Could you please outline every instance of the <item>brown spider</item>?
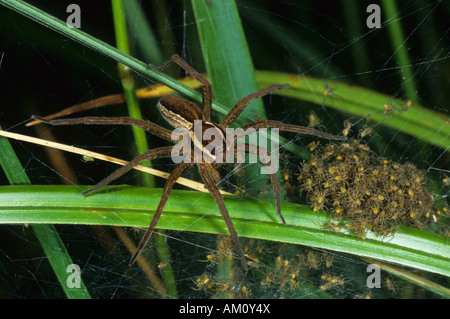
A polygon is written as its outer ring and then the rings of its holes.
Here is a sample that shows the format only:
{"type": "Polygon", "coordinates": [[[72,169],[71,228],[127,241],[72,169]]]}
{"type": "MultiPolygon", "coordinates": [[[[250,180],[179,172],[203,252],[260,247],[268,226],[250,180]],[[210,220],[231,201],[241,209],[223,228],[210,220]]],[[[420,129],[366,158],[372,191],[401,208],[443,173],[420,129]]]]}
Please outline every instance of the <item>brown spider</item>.
{"type": "MultiPolygon", "coordinates": [[[[201,120],[202,130],[209,129],[215,130],[223,139],[224,146],[226,145],[225,134],[226,129],[232,124],[251,101],[259,98],[273,91],[285,88],[290,84],[278,85],[274,84],[241,99],[229,112],[220,124],[211,123],[212,94],[211,85],[206,78],[196,71],[178,55],[174,55],[160,67],[151,66],[160,72],[174,62],[186,71],[195,79],[202,84],[202,109],[192,102],[177,96],[167,96],[160,99],[157,106],[164,118],[175,128],[183,128],[193,132],[194,120],[201,120]]],[[[216,158],[214,153],[204,148],[209,140],[199,141],[192,133],[193,139],[191,146],[192,150],[196,149],[209,154],[214,160],[197,162],[198,169],[204,183],[216,202],[225,221],[240,258],[243,268],[247,270],[244,254],[238,239],[238,236],[218,188],[216,185],[221,178],[215,169],[223,162],[223,158],[216,158]]],[[[172,131],[146,120],[123,117],[89,117],[69,119],[49,120],[33,115],[34,119],[53,125],[97,124],[104,125],[113,124],[126,125],[130,124],[145,130],[166,140],[172,141],[172,131]]],[[[134,263],[142,251],[156,226],[175,182],[188,168],[195,164],[192,154],[191,162],[180,162],[171,173],[165,184],[161,200],[153,216],[147,231],[130,261],[130,265],[134,263]]],[[[159,158],[171,157],[173,146],[169,146],[150,150],[138,156],[130,162],[117,170],[92,188],[84,192],[83,195],[90,193],[108,184],[123,175],[144,160],[151,160],[159,158]]],[[[262,120],[242,126],[245,131],[249,128],[257,129],[272,127],[280,130],[312,135],[332,139],[344,140],[345,137],[335,136],[310,128],[286,124],[277,121],[267,120],[262,120]]],[[[285,221],[281,213],[280,202],[280,189],[275,173],[271,173],[270,177],[274,192],[278,214],[284,225],[285,221]]],[[[269,152],[259,147],[260,152],[267,153],[262,155],[268,157],[268,165],[271,160],[269,152]]],[[[245,144],[245,153],[255,152],[249,144],[245,144]]],[[[236,158],[238,155],[235,149],[233,154],[236,158]]]]}

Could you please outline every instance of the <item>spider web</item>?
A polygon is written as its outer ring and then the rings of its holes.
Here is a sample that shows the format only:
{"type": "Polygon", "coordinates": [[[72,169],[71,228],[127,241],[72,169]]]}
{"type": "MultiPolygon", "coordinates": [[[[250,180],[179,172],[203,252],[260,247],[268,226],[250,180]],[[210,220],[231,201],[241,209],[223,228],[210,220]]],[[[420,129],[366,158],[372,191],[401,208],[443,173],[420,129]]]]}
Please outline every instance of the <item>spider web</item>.
{"type": "MultiPolygon", "coordinates": [[[[447,119],[429,133],[436,136],[448,124],[449,114],[449,4],[441,1],[398,2],[396,15],[388,19],[382,10],[382,29],[369,29],[366,24],[368,2],[286,1],[236,1],[256,69],[284,72],[323,79],[324,91],[328,88],[328,81],[339,81],[375,90],[395,98],[410,99],[428,108],[430,112],[443,114],[447,119]],[[393,47],[387,28],[399,21],[404,33],[401,45],[393,47]],[[408,53],[414,78],[405,80],[404,67],[399,64],[397,55],[404,47],[408,53]],[[407,96],[406,88],[408,81],[414,82],[414,96],[407,96]]],[[[133,137],[128,127],[80,126],[46,129],[43,133],[24,126],[32,114],[52,114],[64,107],[122,91],[115,63],[2,7],[0,11],[0,85],[2,89],[2,105],[0,109],[0,124],[4,129],[29,135],[52,134],[61,142],[117,157],[131,159],[135,154],[133,137]]],[[[368,298],[437,297],[428,292],[386,272],[382,272],[382,289],[369,289],[366,284],[368,263],[354,256],[307,247],[240,238],[256,265],[246,276],[236,270],[214,267],[214,257],[226,264],[227,238],[190,232],[165,231],[162,237],[170,248],[171,260],[178,296],[188,298],[223,297],[233,294],[238,297],[267,298],[368,298]]],[[[373,131],[363,139],[378,155],[402,164],[411,163],[424,172],[433,185],[432,194],[442,203],[448,202],[449,187],[442,181],[450,176],[449,151],[385,126],[398,112],[377,122],[312,103],[276,96],[264,97],[268,118],[304,126],[310,126],[334,134],[341,134],[346,120],[353,124],[349,136],[354,138],[368,125],[373,131]]],[[[91,296],[103,298],[161,297],[154,284],[140,269],[128,266],[129,255],[116,229],[66,225],[57,228],[74,262],[79,265],[91,296]]],[[[22,225],[1,225],[0,237],[0,296],[18,298],[58,298],[64,295],[33,233],[22,225]]],[[[199,71],[205,71],[195,21],[189,1],[169,1],[164,4],[139,3],[141,9],[148,18],[166,57],[177,52],[199,71]]],[[[85,161],[78,156],[66,154],[57,164],[66,163],[66,167],[57,167],[43,147],[22,142],[10,141],[33,184],[51,185],[60,184],[93,185],[113,172],[118,166],[98,161],[85,161]]],[[[82,30],[109,43],[115,43],[110,9],[87,1],[76,1],[82,9],[82,30]]],[[[250,193],[271,199],[270,185],[254,186],[255,177],[245,175],[245,165],[233,174],[229,168],[220,172],[223,179],[218,186],[231,192],[250,193]]],[[[295,182],[303,159],[287,151],[281,151],[280,166],[286,178],[283,182],[284,200],[306,203],[295,182]]],[[[68,2],[40,1],[37,6],[65,20],[68,2]]],[[[127,116],[123,104],[89,111],[92,116],[127,116]]],[[[165,122],[154,111],[155,99],[141,101],[142,114],[159,125],[165,122]]],[[[119,179],[116,184],[140,185],[141,173],[131,172],[119,179]]],[[[134,55],[144,61],[148,59],[138,45],[140,33],[132,31],[134,55]]],[[[283,134],[291,142],[305,147],[316,139],[283,134]]],[[[148,252],[147,257],[161,281],[160,269],[165,268],[148,252]]],[[[170,162],[157,160],[154,168],[169,172],[174,168],[170,162]]],[[[130,229],[123,229],[136,242],[142,234],[130,229]]],[[[341,99],[338,87],[324,99],[341,99]]],[[[149,136],[149,144],[154,148],[162,145],[158,139],[149,136]]],[[[138,78],[140,86],[153,85],[148,79],[138,78]]],[[[8,185],[6,177],[0,172],[1,185],[8,185]]],[[[445,278],[430,276],[434,280],[445,285],[445,278]]],[[[198,180],[198,175],[192,173],[185,176],[198,180]]],[[[157,186],[162,188],[164,181],[156,179],[157,186]]],[[[148,247],[149,252],[154,252],[156,247],[148,247]]],[[[386,111],[381,104],[379,114],[386,111]]]]}

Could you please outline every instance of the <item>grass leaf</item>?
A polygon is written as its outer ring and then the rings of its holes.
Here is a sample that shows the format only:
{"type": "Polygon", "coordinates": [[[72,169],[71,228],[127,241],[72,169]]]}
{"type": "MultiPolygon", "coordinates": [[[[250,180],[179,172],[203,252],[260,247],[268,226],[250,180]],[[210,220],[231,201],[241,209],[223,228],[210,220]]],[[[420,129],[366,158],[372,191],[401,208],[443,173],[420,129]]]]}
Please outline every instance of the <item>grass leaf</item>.
{"type": "MultiPolygon", "coordinates": [[[[288,225],[284,226],[278,221],[274,200],[265,200],[234,196],[225,196],[226,205],[238,233],[243,237],[262,239],[304,245],[337,251],[399,264],[410,267],[449,276],[450,247],[442,235],[403,226],[394,236],[383,239],[369,233],[364,240],[345,231],[335,232],[323,228],[328,219],[324,214],[317,214],[308,207],[290,203],[282,203],[282,211],[288,225]]],[[[0,186],[0,223],[34,223],[106,225],[136,227],[147,227],[152,212],[156,209],[162,194],[162,189],[130,187],[126,186],[108,186],[95,194],[84,197],[80,194],[86,187],[66,186],[33,186],[0,186]]],[[[189,191],[173,190],[157,228],[221,234],[228,234],[227,228],[210,194],[189,191]]]]}

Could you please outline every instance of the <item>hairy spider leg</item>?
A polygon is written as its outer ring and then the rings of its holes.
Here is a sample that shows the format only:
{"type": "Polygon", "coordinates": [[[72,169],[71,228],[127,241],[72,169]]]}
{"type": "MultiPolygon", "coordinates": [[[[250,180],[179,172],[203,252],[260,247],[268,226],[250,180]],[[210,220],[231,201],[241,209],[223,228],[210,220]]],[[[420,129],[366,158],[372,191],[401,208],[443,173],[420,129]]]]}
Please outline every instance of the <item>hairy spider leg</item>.
{"type": "Polygon", "coordinates": [[[202,84],[202,103],[203,121],[211,121],[212,97],[212,90],[210,82],[201,74],[193,68],[183,59],[177,54],[175,54],[159,67],[149,64],[149,66],[159,71],[163,70],[173,63],[177,64],[192,76],[197,81],[202,84]]]}
{"type": "MultiPolygon", "coordinates": [[[[282,221],[283,225],[287,225],[283,216],[282,217],[281,208],[280,187],[278,181],[278,179],[276,173],[271,173],[273,174],[269,174],[273,190],[274,191],[275,201],[277,209],[277,213],[282,221]]],[[[272,161],[272,157],[269,151],[266,149],[262,147],[257,147],[256,151],[250,144],[246,143],[245,144],[245,152],[248,153],[259,154],[260,156],[268,158],[267,164],[263,164],[267,166],[269,166],[270,165],[272,161]]]]}
{"type": "MultiPolygon", "coordinates": [[[[59,118],[65,116],[71,115],[72,113],[76,113],[104,106],[118,104],[126,102],[125,94],[121,93],[123,94],[118,94],[102,97],[82,103],[71,106],[64,109],[56,113],[43,117],[43,118],[47,120],[51,120],[55,118],[59,118]]],[[[37,124],[36,122],[41,120],[38,120],[27,123],[26,126],[31,126],[37,124]]]]}
{"type": "Polygon", "coordinates": [[[141,253],[151,236],[153,231],[157,224],[167,201],[171,192],[173,186],[177,179],[189,168],[194,164],[192,163],[179,163],[171,173],[165,184],[162,197],[150,223],[149,227],[146,232],[141,241],[136,251],[132,257],[129,263],[130,266],[133,265],[136,260],[141,253]]]}
{"type": "Polygon", "coordinates": [[[82,193],[82,195],[86,195],[107,185],[116,179],[120,177],[138,165],[143,161],[148,160],[171,157],[171,152],[174,146],[167,146],[149,150],[138,156],[131,161],[114,172],[98,183],[92,188],[82,193]]]}
{"type": "Polygon", "coordinates": [[[155,135],[159,137],[173,142],[171,138],[172,134],[172,131],[164,128],[156,124],[149,121],[127,117],[89,117],[77,118],[65,119],[49,120],[42,117],[37,116],[33,115],[31,118],[38,121],[55,126],[60,125],[76,125],[80,124],[89,125],[133,125],[155,135]]]}
{"type": "Polygon", "coordinates": [[[214,169],[214,165],[210,163],[206,163],[207,166],[211,173],[214,178],[215,183],[218,184],[220,182],[221,178],[219,173],[214,169]]]}
{"type": "Polygon", "coordinates": [[[285,88],[289,86],[287,82],[286,84],[280,85],[273,84],[256,92],[250,94],[241,99],[228,113],[222,121],[218,126],[224,130],[232,124],[242,112],[249,104],[253,100],[260,98],[276,90],[280,90],[285,88]]]}
{"type": "Polygon", "coordinates": [[[210,174],[213,173],[208,170],[208,165],[202,163],[198,163],[198,168],[201,176],[207,188],[213,197],[219,207],[221,213],[223,218],[224,219],[232,239],[239,255],[243,269],[247,272],[248,268],[244,256],[243,252],[242,247],[239,242],[238,236],[230,217],[227,209],[224,203],[223,198],[219,190],[215,184],[210,174]]]}
{"type": "MultiPolygon", "coordinates": [[[[286,131],[308,135],[318,136],[318,137],[336,140],[346,140],[347,138],[343,136],[338,136],[326,133],[312,128],[299,126],[295,125],[286,124],[282,122],[271,120],[264,120],[260,121],[247,124],[241,127],[244,132],[249,128],[261,129],[262,128],[277,128],[282,131],[286,131]]],[[[245,135],[240,135],[236,134],[238,139],[239,138],[245,135]]]]}

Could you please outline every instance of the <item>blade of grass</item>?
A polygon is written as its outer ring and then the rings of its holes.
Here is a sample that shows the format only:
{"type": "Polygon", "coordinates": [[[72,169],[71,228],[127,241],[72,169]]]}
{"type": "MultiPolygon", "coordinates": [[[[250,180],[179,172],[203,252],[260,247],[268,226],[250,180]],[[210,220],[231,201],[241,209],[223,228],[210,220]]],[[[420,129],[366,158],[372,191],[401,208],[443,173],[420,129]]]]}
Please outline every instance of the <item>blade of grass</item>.
{"type": "MultiPolygon", "coordinates": [[[[91,297],[80,277],[80,288],[70,288],[67,284],[68,274],[66,270],[69,265],[74,264],[70,256],[60,238],[54,226],[45,223],[33,224],[31,226],[46,256],[58,279],[63,290],[68,298],[75,299],[81,298],[86,299],[91,297]]],[[[4,137],[0,137],[0,164],[11,184],[31,184],[27,176],[8,140],[4,137]]],[[[27,222],[19,222],[20,225],[27,222]]]]}
{"type": "Polygon", "coordinates": [[[405,270],[399,267],[392,266],[391,264],[382,263],[378,261],[371,260],[366,258],[361,258],[365,261],[369,263],[376,264],[383,270],[393,274],[403,279],[413,283],[444,297],[450,296],[450,289],[449,289],[427,279],[413,272],[405,270]]]}
{"type": "MultiPolygon", "coordinates": [[[[348,253],[402,265],[444,275],[450,277],[450,248],[446,238],[437,234],[408,227],[401,227],[394,236],[382,239],[370,233],[365,240],[351,235],[344,229],[338,232],[329,231],[322,226],[329,221],[326,215],[313,212],[310,207],[284,202],[281,207],[287,223],[284,227],[278,220],[274,201],[232,196],[225,196],[225,200],[239,236],[305,245],[348,253]]],[[[108,186],[94,196],[83,197],[78,186],[42,186],[27,185],[23,186],[0,186],[0,223],[25,223],[86,224],[140,227],[147,227],[151,212],[156,209],[162,193],[161,189],[144,188],[124,186],[108,186]]],[[[168,229],[221,234],[227,234],[227,228],[211,196],[197,192],[174,190],[158,224],[159,229],[168,229]]]]}
{"type": "MultiPolygon", "coordinates": [[[[124,53],[110,45],[76,28],[69,28],[66,23],[43,11],[25,2],[15,0],[11,0],[7,2],[0,2],[0,4],[17,12],[22,15],[55,31],[97,52],[113,59],[127,66],[146,77],[150,78],[157,82],[161,82],[179,93],[187,96],[194,101],[201,103],[201,94],[167,75],[150,68],[144,63],[124,53]]],[[[226,114],[229,110],[221,103],[217,102],[213,102],[213,109],[222,114],[226,114]]],[[[299,154],[305,154],[304,150],[297,145],[286,143],[285,148],[299,154]]],[[[244,124],[238,119],[237,123],[244,124]]],[[[280,142],[285,141],[281,136],[280,142]]]]}
{"type": "MultiPolygon", "coordinates": [[[[230,108],[238,101],[245,96],[258,90],[254,69],[250,54],[236,6],[235,1],[215,1],[209,6],[207,2],[199,1],[192,1],[198,31],[204,59],[206,65],[207,73],[214,89],[214,95],[217,100],[230,108]]],[[[241,115],[240,119],[246,119],[253,114],[258,114],[259,117],[265,119],[266,115],[262,101],[259,99],[251,102],[241,115]]]]}
{"type": "Polygon", "coordinates": [[[388,23],[387,25],[391,39],[392,45],[395,51],[394,53],[401,71],[400,73],[402,82],[403,82],[406,98],[411,100],[417,102],[414,76],[411,67],[409,56],[407,51],[407,47],[400,21],[397,13],[396,2],[395,0],[382,0],[382,8],[384,9],[388,23]]]}
{"type": "MultiPolygon", "coordinates": [[[[102,154],[71,146],[64,144],[54,142],[24,135],[0,130],[0,136],[2,136],[18,140],[40,145],[65,151],[80,155],[113,163],[120,165],[125,165],[129,162],[123,160],[102,154]]],[[[176,183],[180,184],[192,189],[203,192],[208,192],[204,185],[195,181],[180,177],[176,183]]],[[[134,167],[135,170],[139,170],[149,174],[167,179],[170,174],[165,172],[138,165],[134,167]]],[[[231,194],[221,190],[221,193],[229,195],[231,194]]]]}
{"type": "MultiPolygon", "coordinates": [[[[135,87],[133,73],[129,67],[119,63],[118,67],[123,86],[130,117],[140,119],[142,118],[138,100],[135,93],[136,89],[135,87]]],[[[177,298],[177,293],[173,271],[170,259],[169,249],[165,240],[161,237],[155,237],[156,248],[161,262],[167,265],[161,271],[164,282],[166,286],[167,294],[170,298],[177,298]]],[[[130,55],[127,27],[125,16],[124,4],[122,0],[112,0],[112,6],[117,45],[118,49],[130,55]]],[[[136,143],[137,150],[137,154],[142,154],[149,149],[145,132],[142,129],[132,126],[134,138],[136,143]]],[[[143,185],[150,187],[154,187],[154,179],[152,175],[147,174],[143,174],[143,185]]],[[[151,166],[150,161],[145,161],[144,166],[151,166]]]]}
{"type": "Polygon", "coordinates": [[[427,108],[419,104],[414,103],[405,111],[401,110],[409,101],[392,98],[391,96],[373,91],[368,89],[336,81],[328,81],[328,85],[333,88],[339,97],[335,97],[331,96],[324,100],[323,92],[324,88],[324,83],[323,79],[295,75],[285,73],[266,71],[258,71],[256,75],[261,88],[270,80],[279,83],[286,81],[290,83],[290,87],[275,93],[281,95],[315,103],[319,105],[323,104],[337,110],[355,115],[363,118],[370,114],[370,120],[377,122],[383,125],[413,136],[430,144],[438,146],[446,150],[449,150],[450,140],[450,118],[445,114],[427,108]],[[392,117],[387,117],[384,113],[384,104],[396,106],[398,110],[393,112],[392,117]]]}
{"type": "MultiPolygon", "coordinates": [[[[142,116],[138,100],[135,93],[136,89],[133,72],[130,68],[120,63],[118,65],[118,72],[120,76],[128,110],[129,116],[133,118],[142,119],[142,116]]],[[[116,39],[118,49],[127,54],[130,54],[127,29],[123,2],[119,0],[113,0],[112,3],[113,16],[116,39]]],[[[141,129],[134,126],[131,127],[136,144],[136,156],[145,152],[149,149],[145,132],[141,129]]],[[[153,176],[148,174],[141,174],[145,186],[154,186],[154,181],[153,176]]],[[[150,161],[145,161],[140,165],[151,167],[150,161]]]]}
{"type": "Polygon", "coordinates": [[[137,0],[128,0],[124,2],[124,6],[127,19],[127,25],[131,35],[132,34],[136,37],[136,41],[135,41],[142,52],[142,56],[149,61],[152,61],[152,64],[159,65],[164,62],[164,57],[155,35],[149,23],[148,22],[140,5],[137,0]]]}

